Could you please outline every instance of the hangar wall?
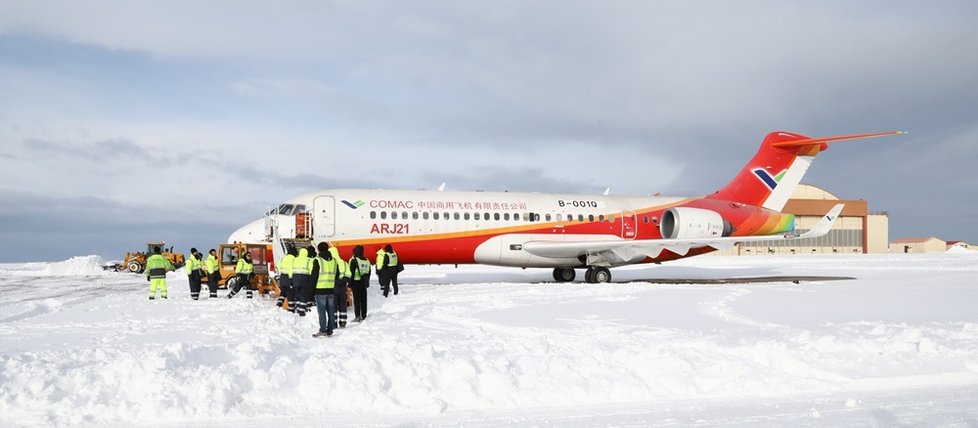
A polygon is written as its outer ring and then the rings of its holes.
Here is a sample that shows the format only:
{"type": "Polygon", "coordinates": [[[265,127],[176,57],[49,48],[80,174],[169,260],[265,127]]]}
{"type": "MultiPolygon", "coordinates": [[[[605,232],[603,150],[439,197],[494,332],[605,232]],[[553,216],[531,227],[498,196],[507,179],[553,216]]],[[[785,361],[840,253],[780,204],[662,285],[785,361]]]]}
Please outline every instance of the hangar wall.
{"type": "Polygon", "coordinates": [[[869,212],[867,200],[844,200],[822,188],[806,184],[800,184],[796,189],[782,211],[796,215],[795,225],[797,232],[803,233],[813,227],[835,204],[842,203],[846,205],[830,232],[823,237],[793,241],[764,241],[742,244],[725,251],[716,252],[721,255],[762,255],[779,254],[788,255],[807,254],[885,253],[889,250],[888,212],[869,212]]]}

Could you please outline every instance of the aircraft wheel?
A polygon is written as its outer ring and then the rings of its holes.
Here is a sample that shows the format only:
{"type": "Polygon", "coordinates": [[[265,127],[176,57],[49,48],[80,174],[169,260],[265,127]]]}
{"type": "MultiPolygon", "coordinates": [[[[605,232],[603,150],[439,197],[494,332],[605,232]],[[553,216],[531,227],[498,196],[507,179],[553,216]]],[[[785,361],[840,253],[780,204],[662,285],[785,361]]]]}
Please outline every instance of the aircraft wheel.
{"type": "Polygon", "coordinates": [[[591,267],[588,267],[585,273],[585,282],[588,283],[595,283],[595,268],[591,267]]]}
{"type": "Polygon", "coordinates": [[[605,267],[596,267],[594,270],[592,275],[593,283],[607,283],[611,281],[611,274],[609,269],[605,267]]]}
{"type": "Polygon", "coordinates": [[[137,261],[132,261],[130,262],[129,262],[126,268],[129,272],[134,273],[139,273],[143,271],[143,266],[137,261]]]}
{"type": "Polygon", "coordinates": [[[569,282],[574,280],[576,276],[576,273],[574,269],[560,268],[554,268],[553,275],[554,279],[558,282],[569,282]]]}

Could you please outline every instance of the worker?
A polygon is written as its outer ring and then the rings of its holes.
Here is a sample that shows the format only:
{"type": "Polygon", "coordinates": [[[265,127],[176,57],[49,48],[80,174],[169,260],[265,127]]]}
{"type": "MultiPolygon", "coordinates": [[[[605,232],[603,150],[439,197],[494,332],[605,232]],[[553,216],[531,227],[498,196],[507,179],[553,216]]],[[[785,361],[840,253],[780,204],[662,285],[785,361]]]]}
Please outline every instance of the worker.
{"type": "Polygon", "coordinates": [[[247,299],[253,299],[253,293],[251,285],[251,277],[254,270],[251,255],[249,251],[245,251],[244,255],[238,258],[235,270],[236,276],[235,282],[233,288],[227,296],[228,299],[232,298],[240,291],[242,287],[246,288],[247,299]]]}
{"type": "Polygon", "coordinates": [[[354,310],[355,316],[354,322],[358,323],[363,321],[366,317],[367,313],[367,287],[369,287],[370,267],[370,263],[364,256],[364,249],[362,245],[356,245],[352,251],[353,255],[349,261],[348,265],[350,270],[351,279],[350,288],[352,289],[354,310]]]}
{"type": "Polygon", "coordinates": [[[307,308],[305,298],[306,293],[305,290],[311,285],[310,280],[310,276],[312,269],[313,260],[309,257],[310,251],[306,248],[300,248],[292,263],[292,287],[289,295],[287,296],[289,300],[289,310],[303,317],[306,315],[307,308]]]}
{"type": "Polygon", "coordinates": [[[204,264],[199,253],[196,248],[191,248],[189,257],[187,258],[185,266],[185,271],[187,275],[190,289],[190,293],[192,300],[199,300],[202,283],[202,279],[205,275],[204,264]]]}
{"type": "Polygon", "coordinates": [[[292,273],[293,263],[297,252],[294,246],[288,245],[286,250],[286,254],[280,261],[277,266],[279,266],[279,288],[280,290],[277,302],[277,307],[283,307],[287,298],[290,304],[291,304],[294,298],[290,297],[292,286],[292,273]]]}
{"type": "Polygon", "coordinates": [[[158,290],[159,288],[161,299],[167,299],[168,291],[166,281],[166,273],[175,269],[172,263],[166,258],[161,255],[161,248],[158,246],[154,246],[153,249],[154,254],[147,258],[145,270],[147,274],[147,279],[150,283],[149,296],[149,300],[154,300],[158,290]]]}
{"type": "Polygon", "coordinates": [[[348,299],[350,274],[348,265],[340,256],[337,248],[322,241],[318,246],[320,255],[325,251],[329,252],[333,260],[337,265],[337,280],[334,288],[335,300],[335,306],[338,316],[336,316],[339,328],[345,328],[348,320],[348,299]]]}
{"type": "Polygon", "coordinates": [[[219,297],[217,292],[220,278],[219,268],[220,270],[220,263],[215,249],[209,249],[209,255],[205,262],[209,292],[209,298],[215,298],[219,297]]]}
{"type": "Polygon", "coordinates": [[[315,259],[315,264],[312,270],[311,276],[315,281],[314,297],[319,319],[319,330],[312,337],[328,337],[332,335],[336,325],[336,301],[335,288],[337,279],[339,275],[337,259],[334,259],[326,243],[319,243],[319,255],[315,259]]]}
{"type": "Polygon", "coordinates": [[[397,296],[398,292],[397,275],[403,268],[396,253],[390,244],[386,244],[382,252],[378,252],[377,264],[379,268],[378,276],[381,284],[384,297],[388,297],[391,286],[393,289],[393,294],[397,296]]]}

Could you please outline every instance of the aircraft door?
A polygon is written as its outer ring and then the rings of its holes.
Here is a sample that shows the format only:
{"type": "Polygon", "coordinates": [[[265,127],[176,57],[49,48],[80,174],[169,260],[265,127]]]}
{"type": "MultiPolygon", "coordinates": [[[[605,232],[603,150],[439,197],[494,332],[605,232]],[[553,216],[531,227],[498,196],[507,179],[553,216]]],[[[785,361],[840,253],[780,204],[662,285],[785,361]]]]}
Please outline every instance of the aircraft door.
{"type": "Polygon", "coordinates": [[[622,228],[621,237],[624,239],[634,239],[637,237],[638,233],[637,229],[638,225],[636,214],[634,211],[622,211],[621,215],[622,221],[622,228]]]}
{"type": "Polygon", "coordinates": [[[334,197],[327,195],[321,195],[314,198],[312,214],[313,218],[313,232],[315,237],[332,237],[335,233],[335,201],[334,197]]]}

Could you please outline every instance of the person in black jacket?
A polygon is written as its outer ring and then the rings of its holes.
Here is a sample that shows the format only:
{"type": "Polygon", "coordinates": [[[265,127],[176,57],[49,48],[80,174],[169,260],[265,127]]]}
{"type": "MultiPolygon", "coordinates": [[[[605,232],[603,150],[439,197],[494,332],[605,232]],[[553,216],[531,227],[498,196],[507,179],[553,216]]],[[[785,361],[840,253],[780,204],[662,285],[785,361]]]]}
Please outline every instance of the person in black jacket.
{"type": "Polygon", "coordinates": [[[351,275],[351,287],[353,294],[353,301],[355,316],[354,322],[360,323],[367,317],[367,287],[369,287],[370,273],[370,263],[364,255],[364,247],[361,245],[356,245],[352,251],[353,255],[349,261],[349,267],[351,275]]]}

